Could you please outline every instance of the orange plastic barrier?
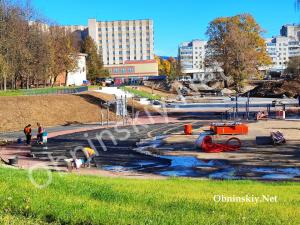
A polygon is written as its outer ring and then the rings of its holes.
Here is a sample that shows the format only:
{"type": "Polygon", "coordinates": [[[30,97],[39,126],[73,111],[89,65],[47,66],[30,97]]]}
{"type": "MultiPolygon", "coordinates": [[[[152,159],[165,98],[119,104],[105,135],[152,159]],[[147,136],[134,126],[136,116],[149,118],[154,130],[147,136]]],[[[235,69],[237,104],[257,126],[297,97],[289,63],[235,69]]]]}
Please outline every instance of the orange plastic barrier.
{"type": "Polygon", "coordinates": [[[192,125],[190,124],[185,124],[184,127],[184,131],[185,135],[192,135],[192,125]]]}
{"type": "Polygon", "coordinates": [[[225,125],[212,125],[210,129],[216,134],[221,135],[244,135],[248,134],[248,126],[245,124],[237,124],[229,125],[223,124],[225,125]]]}
{"type": "Polygon", "coordinates": [[[225,144],[217,144],[212,142],[212,137],[210,136],[205,136],[200,146],[203,151],[207,153],[216,153],[234,151],[239,150],[241,146],[241,141],[237,138],[231,138],[227,140],[225,144]],[[237,142],[237,144],[232,144],[233,141],[237,142]]]}

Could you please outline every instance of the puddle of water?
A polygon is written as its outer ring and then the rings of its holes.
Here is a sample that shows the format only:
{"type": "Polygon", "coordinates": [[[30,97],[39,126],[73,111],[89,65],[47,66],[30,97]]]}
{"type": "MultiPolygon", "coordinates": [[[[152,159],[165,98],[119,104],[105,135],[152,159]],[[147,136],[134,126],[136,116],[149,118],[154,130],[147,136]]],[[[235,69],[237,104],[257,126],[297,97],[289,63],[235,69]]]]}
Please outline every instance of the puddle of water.
{"type": "Polygon", "coordinates": [[[261,168],[256,168],[251,170],[251,171],[260,173],[264,173],[264,175],[260,176],[264,179],[292,179],[298,176],[300,176],[300,169],[296,168],[267,168],[263,167],[261,168]]]}
{"type": "Polygon", "coordinates": [[[130,167],[116,166],[105,166],[101,167],[101,168],[108,171],[117,172],[122,172],[129,171],[130,169],[130,167]]]}
{"type": "Polygon", "coordinates": [[[208,164],[204,162],[199,160],[195,157],[189,156],[163,156],[160,158],[163,158],[171,160],[171,166],[169,167],[179,167],[177,166],[184,167],[190,167],[205,166],[208,164]]]}
{"type": "Polygon", "coordinates": [[[266,174],[268,175],[263,175],[262,178],[267,179],[293,179],[295,176],[291,174],[266,174]]]}
{"type": "Polygon", "coordinates": [[[237,179],[239,178],[235,176],[235,169],[233,168],[226,168],[228,169],[223,169],[223,170],[212,173],[208,176],[209,178],[216,179],[237,179]]]}
{"type": "Polygon", "coordinates": [[[203,175],[203,171],[202,173],[196,168],[199,167],[207,167],[207,168],[219,166],[223,166],[224,164],[218,161],[212,160],[204,161],[192,156],[161,156],[161,158],[167,159],[171,160],[171,164],[167,169],[163,171],[159,171],[158,174],[166,176],[176,176],[180,177],[184,176],[189,177],[202,177],[203,175]]]}
{"type": "Polygon", "coordinates": [[[151,139],[147,139],[143,140],[136,144],[138,148],[139,147],[151,147],[156,148],[160,146],[161,146],[163,139],[165,139],[166,136],[158,136],[156,137],[155,137],[151,139]]]}
{"type": "Polygon", "coordinates": [[[194,177],[198,174],[194,171],[196,170],[190,169],[185,169],[183,170],[170,170],[159,172],[159,174],[165,176],[182,177],[194,177]]]}

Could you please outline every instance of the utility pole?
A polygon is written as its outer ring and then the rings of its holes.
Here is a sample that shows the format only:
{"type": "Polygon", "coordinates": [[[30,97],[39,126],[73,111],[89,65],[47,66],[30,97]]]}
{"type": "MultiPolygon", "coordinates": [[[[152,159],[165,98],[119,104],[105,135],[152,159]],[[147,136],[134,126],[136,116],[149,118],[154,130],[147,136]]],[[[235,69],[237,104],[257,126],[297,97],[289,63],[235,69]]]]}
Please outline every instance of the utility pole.
{"type": "Polygon", "coordinates": [[[236,113],[235,122],[238,118],[238,93],[236,93],[236,108],[235,106],[236,110],[235,110],[236,112],[235,115],[236,113]]]}
{"type": "Polygon", "coordinates": [[[135,114],[134,109],[135,111],[134,106],[134,97],[132,97],[132,124],[134,124],[134,117],[135,115],[134,112],[135,114]]]}
{"type": "Polygon", "coordinates": [[[125,115],[125,96],[123,101],[123,96],[121,96],[121,111],[122,117],[123,127],[125,124],[125,117],[124,119],[125,115]]]}
{"type": "Polygon", "coordinates": [[[247,105],[246,103],[247,107],[246,111],[247,110],[246,112],[247,116],[247,120],[249,120],[249,115],[250,111],[249,113],[250,107],[250,92],[248,92],[247,95],[247,105]]]}
{"type": "Polygon", "coordinates": [[[107,128],[109,125],[109,103],[107,106],[107,128]]]}
{"type": "Polygon", "coordinates": [[[104,122],[103,124],[103,117],[102,106],[100,109],[101,122],[101,126],[103,126],[104,122]]]}

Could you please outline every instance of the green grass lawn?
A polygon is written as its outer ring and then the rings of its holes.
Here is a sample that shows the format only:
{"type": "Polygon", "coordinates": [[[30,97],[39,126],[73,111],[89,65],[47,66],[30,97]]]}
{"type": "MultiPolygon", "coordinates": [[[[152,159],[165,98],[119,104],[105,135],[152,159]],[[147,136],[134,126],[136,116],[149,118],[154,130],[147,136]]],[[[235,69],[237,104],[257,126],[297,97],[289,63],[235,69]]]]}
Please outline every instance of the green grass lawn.
{"type": "Polygon", "coordinates": [[[126,91],[135,95],[136,96],[144,98],[148,98],[150,100],[161,100],[161,96],[156,95],[149,93],[145,91],[138,90],[130,87],[122,87],[120,88],[124,91],[126,91]]]}
{"type": "Polygon", "coordinates": [[[11,90],[3,91],[0,90],[0,97],[3,96],[19,96],[36,95],[40,95],[62,93],[63,90],[70,90],[75,88],[77,87],[48,87],[44,88],[40,88],[24,89],[11,90]]]}
{"type": "MultiPolygon", "coordinates": [[[[151,180],[144,180],[82,176],[66,174],[53,174],[53,182],[46,189],[37,189],[30,182],[26,171],[4,168],[0,168],[0,224],[42,224],[46,223],[55,224],[178,224],[282,224],[300,224],[300,183],[267,183],[248,181],[218,181],[183,179],[151,180]],[[278,196],[278,203],[214,203],[213,195],[236,196],[248,195],[261,196],[262,194],[278,196]]],[[[33,176],[42,183],[46,178],[45,172],[37,172],[33,176]]]]}

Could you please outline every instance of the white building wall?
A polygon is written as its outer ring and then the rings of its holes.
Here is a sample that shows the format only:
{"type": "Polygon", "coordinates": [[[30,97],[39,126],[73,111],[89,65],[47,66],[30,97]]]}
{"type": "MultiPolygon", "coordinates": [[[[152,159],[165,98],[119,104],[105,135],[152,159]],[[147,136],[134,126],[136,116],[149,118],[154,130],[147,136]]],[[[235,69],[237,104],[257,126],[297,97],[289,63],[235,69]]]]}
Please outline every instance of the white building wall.
{"type": "Polygon", "coordinates": [[[101,51],[103,57],[103,61],[104,65],[114,65],[123,64],[127,60],[143,60],[154,59],[153,20],[140,20],[118,21],[98,22],[94,19],[90,19],[88,24],[89,34],[93,39],[97,43],[99,51],[101,51]]]}
{"type": "Polygon", "coordinates": [[[86,62],[86,54],[79,54],[77,57],[77,69],[73,71],[69,72],[68,72],[66,84],[68,85],[66,86],[73,86],[73,85],[77,86],[81,86],[83,83],[83,82],[87,80],[86,62]]]}
{"type": "Polygon", "coordinates": [[[287,68],[287,65],[289,61],[290,57],[300,56],[300,42],[290,38],[282,36],[277,36],[279,37],[270,38],[266,39],[266,46],[268,55],[271,57],[273,65],[269,69],[274,70],[281,71],[287,68]]]}
{"type": "Polygon", "coordinates": [[[282,26],[281,30],[280,31],[281,36],[284,36],[289,38],[292,39],[299,41],[300,41],[300,25],[296,25],[294,24],[292,25],[286,25],[282,26]]]}
{"type": "Polygon", "coordinates": [[[205,50],[205,47],[207,43],[206,41],[198,40],[194,40],[190,42],[183,42],[179,47],[179,56],[181,61],[182,67],[182,72],[188,74],[200,73],[204,71],[205,50]]]}

